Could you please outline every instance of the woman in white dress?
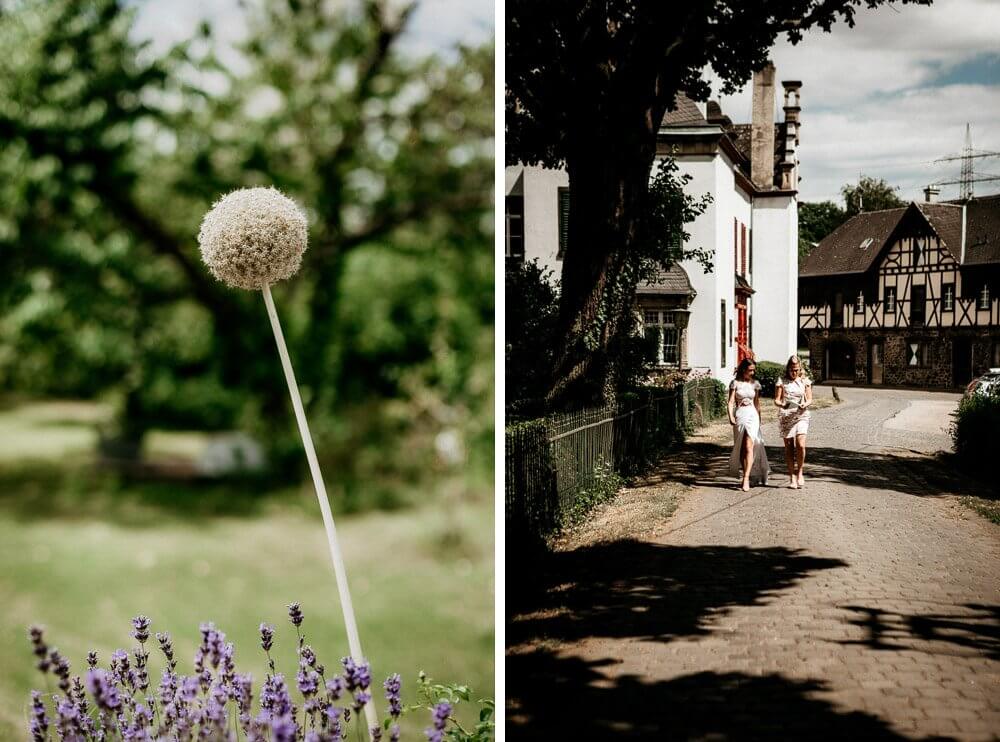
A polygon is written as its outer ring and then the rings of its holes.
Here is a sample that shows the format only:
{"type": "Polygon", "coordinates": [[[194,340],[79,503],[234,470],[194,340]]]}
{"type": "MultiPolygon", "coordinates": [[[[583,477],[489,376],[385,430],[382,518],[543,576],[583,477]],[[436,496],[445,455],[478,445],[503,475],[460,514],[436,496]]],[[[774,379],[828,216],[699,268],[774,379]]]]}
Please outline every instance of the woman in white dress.
{"type": "Polygon", "coordinates": [[[737,368],[736,376],[730,385],[727,407],[730,422],[733,426],[734,442],[729,465],[730,473],[741,477],[741,490],[749,491],[752,479],[755,483],[766,484],[769,468],[761,431],[760,410],[760,383],[754,379],[755,365],[751,359],[744,359],[737,368]]]}
{"type": "Polygon", "coordinates": [[[776,385],[775,403],[779,410],[779,428],[785,447],[785,457],[789,478],[788,487],[795,489],[804,485],[803,468],[806,450],[806,437],[808,430],[810,414],[808,408],[812,402],[811,382],[805,374],[799,358],[794,355],[789,358],[783,375],[776,385]]]}

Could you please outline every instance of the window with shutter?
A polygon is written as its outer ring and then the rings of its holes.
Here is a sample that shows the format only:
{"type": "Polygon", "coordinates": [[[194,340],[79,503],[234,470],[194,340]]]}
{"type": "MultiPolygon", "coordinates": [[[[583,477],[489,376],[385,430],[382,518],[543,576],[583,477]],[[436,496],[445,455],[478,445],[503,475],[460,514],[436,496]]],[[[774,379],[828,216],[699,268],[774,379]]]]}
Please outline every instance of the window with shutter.
{"type": "Polygon", "coordinates": [[[570,197],[569,188],[561,187],[558,190],[558,209],[559,231],[559,244],[558,248],[557,259],[562,260],[568,243],[568,236],[570,197]]]}

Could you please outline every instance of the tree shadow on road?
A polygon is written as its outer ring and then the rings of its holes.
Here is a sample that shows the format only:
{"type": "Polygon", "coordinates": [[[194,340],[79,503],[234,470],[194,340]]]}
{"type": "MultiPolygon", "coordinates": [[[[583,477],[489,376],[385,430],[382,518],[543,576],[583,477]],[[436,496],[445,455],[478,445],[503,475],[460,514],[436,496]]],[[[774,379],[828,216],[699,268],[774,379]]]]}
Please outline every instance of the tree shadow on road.
{"type": "MultiPolygon", "coordinates": [[[[1000,493],[996,487],[965,474],[952,455],[944,454],[933,457],[902,452],[898,455],[886,453],[864,452],[825,447],[807,447],[805,474],[809,481],[839,483],[847,486],[896,492],[917,496],[970,495],[986,499],[999,499],[1000,493]]],[[[737,489],[739,484],[726,468],[731,448],[712,442],[686,442],[677,452],[666,457],[652,474],[643,479],[647,485],[670,480],[691,486],[737,489]]],[[[766,450],[771,471],[771,487],[780,486],[786,475],[783,447],[767,446],[766,450]]]]}
{"type": "Polygon", "coordinates": [[[710,621],[731,607],[764,604],[785,589],[819,571],[849,566],[839,559],[814,557],[799,550],[782,547],[758,548],[719,546],[676,546],[625,540],[542,556],[527,564],[515,565],[508,559],[507,603],[510,608],[507,635],[509,645],[548,639],[571,641],[589,637],[608,637],[668,641],[676,637],[710,634],[710,621]]]}
{"type": "Polygon", "coordinates": [[[908,614],[865,606],[850,605],[842,607],[858,614],[849,622],[865,629],[868,635],[865,639],[841,641],[840,644],[859,644],[874,650],[918,650],[936,654],[950,654],[968,656],[981,656],[1000,661],[1000,606],[967,603],[946,613],[908,614]]]}
{"type": "Polygon", "coordinates": [[[612,739],[697,740],[853,739],[899,741],[915,739],[895,733],[882,718],[860,711],[844,711],[814,695],[830,689],[822,680],[793,680],[778,674],[755,676],[739,673],[702,672],[653,683],[632,675],[606,677],[603,669],[615,665],[617,660],[586,661],[575,657],[560,657],[545,649],[508,656],[506,666],[506,739],[515,740],[612,739]]]}

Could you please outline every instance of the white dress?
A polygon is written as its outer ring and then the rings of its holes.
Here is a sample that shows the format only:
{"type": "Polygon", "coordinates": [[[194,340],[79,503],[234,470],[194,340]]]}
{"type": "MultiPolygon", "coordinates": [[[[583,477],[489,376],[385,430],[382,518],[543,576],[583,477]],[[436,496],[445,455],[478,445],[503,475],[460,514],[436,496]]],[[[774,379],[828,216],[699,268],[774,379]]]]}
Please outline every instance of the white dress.
{"type": "Polygon", "coordinates": [[[808,431],[810,413],[808,409],[803,410],[799,407],[800,403],[805,401],[807,387],[812,383],[807,377],[800,377],[792,381],[783,378],[778,381],[783,387],[783,398],[788,406],[779,410],[779,427],[782,438],[793,438],[797,435],[806,435],[808,431]]]}
{"type": "Polygon", "coordinates": [[[730,385],[730,391],[735,390],[734,406],[734,415],[736,422],[734,429],[734,443],[729,464],[730,474],[739,477],[742,471],[741,460],[741,445],[744,433],[750,436],[754,443],[752,468],[750,474],[751,483],[766,484],[769,467],[762,435],[760,418],[753,401],[761,391],[761,384],[756,381],[750,382],[733,380],[730,385]]]}

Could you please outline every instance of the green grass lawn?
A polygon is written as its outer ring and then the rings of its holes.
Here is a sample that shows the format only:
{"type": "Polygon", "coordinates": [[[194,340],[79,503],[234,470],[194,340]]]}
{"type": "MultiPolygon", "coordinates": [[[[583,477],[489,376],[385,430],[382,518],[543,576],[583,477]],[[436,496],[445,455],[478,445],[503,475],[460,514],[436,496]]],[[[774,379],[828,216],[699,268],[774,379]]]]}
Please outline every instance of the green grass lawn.
{"type": "MultiPolygon", "coordinates": [[[[82,454],[89,442],[80,422],[59,420],[48,459],[37,455],[48,441],[25,415],[8,410],[0,414],[0,440],[17,439],[35,458],[0,457],[0,668],[0,739],[25,738],[28,691],[44,687],[33,664],[25,628],[34,621],[45,625],[50,644],[59,648],[79,673],[87,650],[96,649],[105,663],[115,647],[129,647],[130,618],[142,612],[151,617],[154,631],[172,632],[182,670],[189,671],[200,622],[211,620],[235,642],[238,670],[252,672],[258,684],[265,673],[265,659],[257,644],[257,625],[264,620],[277,626],[274,655],[287,676],[295,672],[295,633],[285,616],[285,604],[298,600],[306,613],[305,634],[327,667],[333,667],[348,650],[318,507],[309,488],[260,493],[247,486],[122,481],[94,469],[82,454]]],[[[338,517],[338,523],[363,645],[378,683],[393,671],[404,679],[404,702],[411,702],[417,672],[422,669],[437,681],[469,683],[482,696],[493,694],[493,506],[485,492],[462,492],[453,487],[418,508],[338,517]]],[[[403,725],[408,737],[417,737],[428,722],[421,716],[403,725]]],[[[163,663],[154,649],[151,677],[157,680],[163,663]]]]}

